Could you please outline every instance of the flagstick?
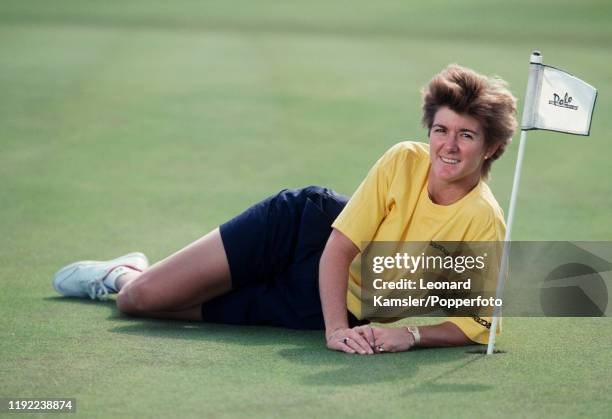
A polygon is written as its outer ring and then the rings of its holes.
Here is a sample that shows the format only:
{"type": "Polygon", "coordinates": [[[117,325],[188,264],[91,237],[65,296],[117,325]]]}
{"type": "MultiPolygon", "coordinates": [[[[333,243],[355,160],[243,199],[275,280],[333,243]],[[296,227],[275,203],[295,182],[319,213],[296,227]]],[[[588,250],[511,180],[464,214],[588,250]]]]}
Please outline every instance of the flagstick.
{"type": "MultiPolygon", "coordinates": [[[[504,281],[508,268],[509,252],[511,240],[511,233],[514,220],[516,203],[528,129],[548,129],[557,131],[582,135],[589,135],[590,126],[597,93],[596,89],[583,81],[557,69],[553,70],[567,78],[559,84],[563,87],[568,84],[574,86],[578,84],[582,102],[587,104],[587,113],[583,112],[577,117],[584,119],[586,126],[578,129],[575,120],[570,124],[566,124],[559,127],[558,121],[549,125],[546,120],[536,120],[541,105],[538,101],[542,90],[542,79],[544,75],[543,57],[539,51],[533,51],[530,57],[529,74],[526,91],[521,126],[521,134],[510,202],[507,226],[496,290],[496,298],[501,300],[504,286],[504,281]],[[586,89],[586,93],[581,92],[586,89]]],[[[501,313],[501,307],[496,306],[494,310],[487,350],[487,356],[493,353],[498,324],[501,313]]],[[[558,105],[551,101],[547,103],[554,105],[558,105]]],[[[574,105],[573,109],[577,111],[578,107],[574,105]]],[[[548,71],[552,71],[552,67],[548,67],[548,71]]],[[[546,113],[551,112],[547,109],[546,113]]]]}
{"type": "MultiPolygon", "coordinates": [[[[505,278],[508,267],[509,253],[511,238],[511,233],[514,220],[516,204],[527,135],[527,130],[522,129],[520,138],[519,147],[510,201],[508,218],[500,269],[498,275],[496,291],[496,299],[501,299],[503,291],[505,278]]],[[[542,64],[542,54],[538,51],[533,51],[530,57],[530,66],[521,125],[523,128],[533,126],[532,118],[539,68],[538,64],[542,64]]],[[[501,312],[501,307],[496,306],[493,313],[493,317],[491,327],[489,333],[489,338],[487,350],[487,355],[493,354],[497,328],[501,312]]]]}
{"type": "MultiPolygon", "coordinates": [[[[521,172],[527,136],[527,131],[522,129],[519,143],[519,147],[510,201],[508,219],[503,249],[501,265],[498,276],[496,294],[496,299],[501,299],[503,294],[505,272],[507,271],[508,267],[510,240],[511,242],[511,233],[514,220],[515,211],[521,172]]],[[[490,330],[488,345],[486,354],[489,355],[493,353],[495,343],[496,331],[500,315],[501,307],[495,307],[493,318],[490,330]]]]}

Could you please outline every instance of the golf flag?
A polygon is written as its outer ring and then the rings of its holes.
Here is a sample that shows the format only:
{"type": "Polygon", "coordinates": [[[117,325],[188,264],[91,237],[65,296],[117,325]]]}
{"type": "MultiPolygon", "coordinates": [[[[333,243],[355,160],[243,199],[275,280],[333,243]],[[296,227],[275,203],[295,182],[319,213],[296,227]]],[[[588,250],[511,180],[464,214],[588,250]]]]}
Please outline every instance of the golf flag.
{"type": "MultiPolygon", "coordinates": [[[[542,56],[539,51],[534,51],[530,56],[529,74],[523,110],[520,139],[508,214],[507,225],[497,285],[496,298],[501,300],[503,291],[505,275],[508,269],[508,262],[512,228],[514,220],[519,183],[527,136],[527,131],[537,129],[555,131],[580,135],[589,135],[592,116],[597,94],[597,90],[592,86],[570,74],[556,68],[542,64],[542,56]]],[[[489,333],[489,339],[486,354],[493,354],[497,327],[501,314],[501,309],[498,305],[495,309],[489,333]]]]}
{"type": "Polygon", "coordinates": [[[594,87],[572,75],[554,67],[535,62],[530,62],[529,77],[521,129],[526,130],[541,129],[581,135],[589,135],[593,111],[597,95],[597,91],[594,87]]]}

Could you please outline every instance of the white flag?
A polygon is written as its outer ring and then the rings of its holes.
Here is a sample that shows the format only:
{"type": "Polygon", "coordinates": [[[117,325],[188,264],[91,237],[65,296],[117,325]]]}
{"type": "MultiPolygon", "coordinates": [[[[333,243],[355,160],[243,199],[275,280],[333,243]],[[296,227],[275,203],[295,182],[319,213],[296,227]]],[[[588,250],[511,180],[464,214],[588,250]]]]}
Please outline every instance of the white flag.
{"type": "Polygon", "coordinates": [[[597,91],[594,87],[570,74],[556,68],[536,63],[530,63],[529,79],[523,114],[521,129],[525,130],[538,129],[549,130],[581,135],[589,135],[593,111],[597,95],[597,91]]]}

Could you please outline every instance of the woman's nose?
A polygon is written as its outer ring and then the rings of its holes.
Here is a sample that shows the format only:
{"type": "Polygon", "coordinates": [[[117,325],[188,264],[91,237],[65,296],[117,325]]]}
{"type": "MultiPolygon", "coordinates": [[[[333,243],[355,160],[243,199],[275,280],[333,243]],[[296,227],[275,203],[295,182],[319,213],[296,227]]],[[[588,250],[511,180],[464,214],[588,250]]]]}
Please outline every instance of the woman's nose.
{"type": "Polygon", "coordinates": [[[447,136],[447,140],[445,144],[445,148],[449,151],[457,151],[458,149],[458,137],[455,133],[451,135],[447,136]]]}

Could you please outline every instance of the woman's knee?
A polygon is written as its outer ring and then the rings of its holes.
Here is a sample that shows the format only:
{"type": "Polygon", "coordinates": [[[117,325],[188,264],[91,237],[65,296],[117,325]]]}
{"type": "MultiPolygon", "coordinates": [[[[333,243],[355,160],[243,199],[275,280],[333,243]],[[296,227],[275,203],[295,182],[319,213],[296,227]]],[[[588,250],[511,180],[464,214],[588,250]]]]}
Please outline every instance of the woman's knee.
{"type": "Polygon", "coordinates": [[[149,287],[146,281],[135,281],[127,284],[122,288],[117,297],[117,307],[122,313],[133,315],[139,315],[154,311],[155,309],[155,302],[149,287]]]}

